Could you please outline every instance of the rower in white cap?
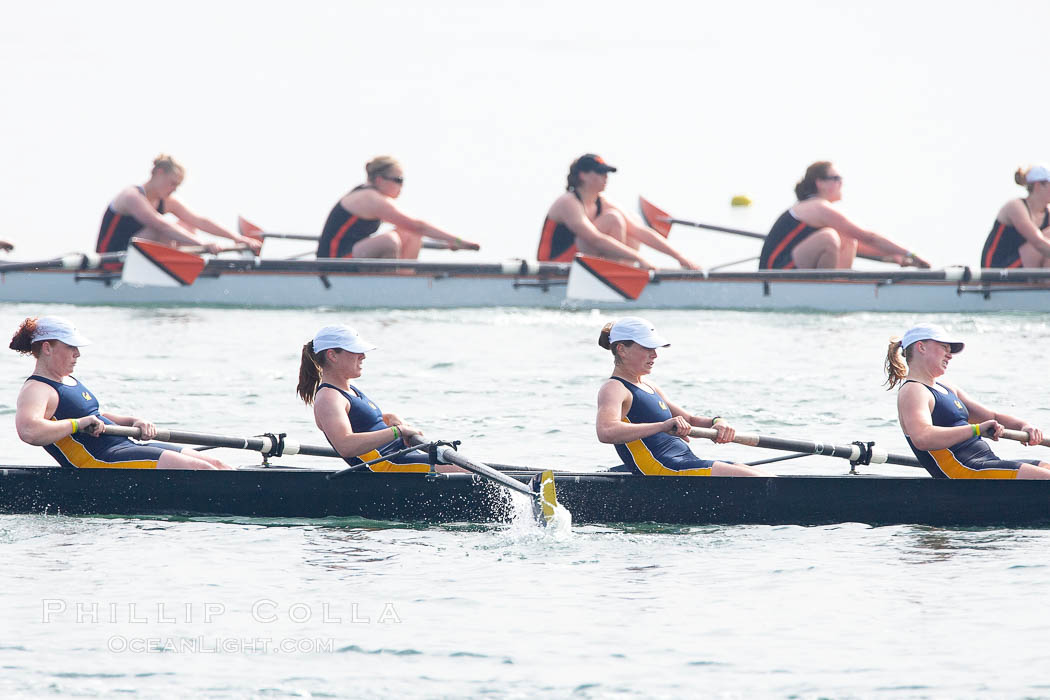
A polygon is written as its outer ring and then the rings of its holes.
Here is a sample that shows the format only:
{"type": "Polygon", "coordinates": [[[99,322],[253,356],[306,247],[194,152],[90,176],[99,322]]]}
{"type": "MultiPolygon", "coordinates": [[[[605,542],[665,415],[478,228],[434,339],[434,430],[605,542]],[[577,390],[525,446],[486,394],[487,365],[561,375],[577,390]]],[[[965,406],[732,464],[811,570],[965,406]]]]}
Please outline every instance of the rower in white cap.
{"type": "Polygon", "coordinates": [[[915,455],[932,476],[939,478],[1050,479],[1050,463],[1037,460],[1003,460],[995,455],[983,437],[998,440],[1005,428],[1026,431],[1029,436],[1029,444],[1040,444],[1044,433],[1021,419],[995,411],[977,402],[956,385],[937,380],[945,374],[950,360],[964,349],[964,343],[938,326],[930,324],[920,324],[909,329],[902,338],[891,338],[885,364],[889,389],[900,384],[897,401],[899,423],[915,455]]]}
{"type": "Polygon", "coordinates": [[[627,317],[605,326],[600,333],[598,345],[611,351],[614,357],[613,375],[600,387],[596,420],[597,437],[601,442],[614,444],[618,455],[631,470],[644,475],[697,476],[772,476],[766,472],[745,465],[716,460],[701,459],[692,452],[686,442],[692,427],[713,428],[719,433],[714,442],[731,442],[736,432],[721,416],[708,417],[691,414],[671,402],[657,386],[642,380],[650,372],[657,357],[657,348],[667,347],[669,343],[657,333],[652,324],[642,318],[627,317]]]}
{"type": "MultiPolygon", "coordinates": [[[[362,365],[368,352],[375,350],[376,346],[362,338],[355,329],[343,325],[331,325],[320,329],[312,340],[303,345],[297,392],[307,405],[312,404],[316,424],[336,451],[352,466],[383,457],[408,447],[410,438],[422,435],[422,431],[406,423],[395,414],[382,412],[376,404],[350,382],[362,376],[362,365]]],[[[431,470],[426,454],[421,451],[414,451],[369,465],[369,469],[376,472],[426,472],[431,470]]],[[[438,471],[463,471],[457,467],[439,464],[438,471]]]]}
{"type": "Polygon", "coordinates": [[[15,422],[17,434],[26,443],[43,447],[61,466],[77,468],[192,469],[232,469],[228,465],[217,459],[183,446],[159,442],[137,443],[126,437],[103,434],[104,424],[139,427],[144,441],[153,438],[158,431],[152,423],[136,417],[101,412],[97,397],[72,375],[82,347],[91,343],[70,322],[60,317],[25,318],[10,342],[10,349],[36,357],[35,371],[24,383],[17,400],[15,422]]]}

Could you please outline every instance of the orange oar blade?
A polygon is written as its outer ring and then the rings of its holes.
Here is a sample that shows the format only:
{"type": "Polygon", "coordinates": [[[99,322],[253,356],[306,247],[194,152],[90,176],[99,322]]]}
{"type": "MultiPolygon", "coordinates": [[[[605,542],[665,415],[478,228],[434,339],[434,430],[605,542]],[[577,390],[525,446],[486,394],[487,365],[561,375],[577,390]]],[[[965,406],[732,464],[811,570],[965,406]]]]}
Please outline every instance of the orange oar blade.
{"type": "Polygon", "coordinates": [[[206,265],[204,259],[196,255],[157,243],[133,238],[129,245],[122,273],[122,281],[128,284],[146,286],[178,287],[192,285],[206,265]]]}
{"type": "Polygon", "coordinates": [[[665,237],[669,236],[671,225],[670,221],[672,217],[667,213],[658,208],[650,202],[642,197],[639,197],[639,205],[641,216],[647,225],[665,237]]]}
{"type": "Polygon", "coordinates": [[[570,299],[618,302],[637,300],[650,280],[650,271],[599,258],[582,255],[577,255],[570,269],[566,295],[570,299]]]}
{"type": "Polygon", "coordinates": [[[254,238],[259,240],[263,240],[262,229],[258,226],[248,221],[244,217],[238,216],[238,225],[239,233],[244,236],[254,238]]]}

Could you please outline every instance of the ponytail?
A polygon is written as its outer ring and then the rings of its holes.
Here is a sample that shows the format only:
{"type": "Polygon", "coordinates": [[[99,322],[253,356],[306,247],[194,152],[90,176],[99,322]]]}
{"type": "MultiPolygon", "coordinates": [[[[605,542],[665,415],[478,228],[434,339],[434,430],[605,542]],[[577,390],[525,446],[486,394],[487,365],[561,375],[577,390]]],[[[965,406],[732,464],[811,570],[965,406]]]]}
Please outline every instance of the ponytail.
{"type": "Polygon", "coordinates": [[[797,182],[794,190],[797,198],[801,201],[813,196],[817,194],[817,179],[825,179],[832,165],[830,161],[819,161],[813,163],[807,167],[803,179],[797,182]]]}
{"type": "MultiPolygon", "coordinates": [[[[39,344],[33,344],[32,337],[36,330],[37,322],[37,317],[31,317],[25,319],[21,324],[11,340],[9,348],[21,354],[32,354],[35,356],[39,356],[39,344]]],[[[42,344],[43,341],[37,341],[42,344]]]]}
{"type": "Polygon", "coordinates": [[[312,340],[303,345],[297,390],[300,398],[308,405],[312,403],[320,382],[321,366],[323,362],[323,354],[314,353],[312,340]]]}
{"type": "Polygon", "coordinates": [[[613,322],[608,322],[601,330],[598,340],[598,345],[604,349],[611,349],[609,338],[613,322]]]}
{"type": "Polygon", "coordinates": [[[1018,185],[1025,187],[1030,194],[1033,190],[1034,183],[1028,183],[1027,178],[1028,173],[1033,168],[1029,167],[1030,168],[1018,168],[1014,175],[1014,182],[1018,185]]]}
{"type": "Polygon", "coordinates": [[[887,390],[891,390],[903,381],[907,375],[908,369],[906,362],[910,353],[902,353],[902,342],[900,337],[894,337],[890,339],[887,351],[884,368],[887,376],[887,390]]]}

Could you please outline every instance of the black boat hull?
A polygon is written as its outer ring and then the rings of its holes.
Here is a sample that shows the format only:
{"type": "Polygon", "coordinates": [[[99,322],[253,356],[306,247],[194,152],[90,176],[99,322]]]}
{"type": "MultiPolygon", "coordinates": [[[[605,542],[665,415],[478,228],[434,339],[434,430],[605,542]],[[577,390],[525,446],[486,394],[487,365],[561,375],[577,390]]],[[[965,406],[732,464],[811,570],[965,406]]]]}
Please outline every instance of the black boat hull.
{"type": "MultiPolygon", "coordinates": [[[[330,481],[326,471],[272,468],[222,472],[99,470],[68,470],[46,467],[0,468],[0,512],[81,515],[201,515],[282,518],[360,517],[379,520],[438,522],[495,522],[507,520],[513,511],[508,491],[468,475],[440,475],[352,473],[330,481]]],[[[1050,527],[1050,482],[999,480],[958,480],[864,476],[791,476],[772,478],[598,476],[559,474],[556,480],[559,502],[571,512],[575,523],[760,524],[816,525],[855,521],[872,525],[919,524],[938,526],[1050,527]]]]}

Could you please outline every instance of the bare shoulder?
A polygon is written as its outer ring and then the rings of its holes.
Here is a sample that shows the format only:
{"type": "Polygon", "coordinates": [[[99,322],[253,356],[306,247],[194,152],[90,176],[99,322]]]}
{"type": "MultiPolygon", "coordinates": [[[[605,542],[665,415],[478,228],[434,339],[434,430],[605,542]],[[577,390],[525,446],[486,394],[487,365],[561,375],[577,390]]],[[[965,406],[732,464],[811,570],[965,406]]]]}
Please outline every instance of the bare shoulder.
{"type": "Polygon", "coordinates": [[[548,211],[548,216],[553,216],[563,217],[569,214],[575,213],[577,214],[583,211],[583,206],[576,198],[572,192],[566,191],[554,200],[548,211]]]}

